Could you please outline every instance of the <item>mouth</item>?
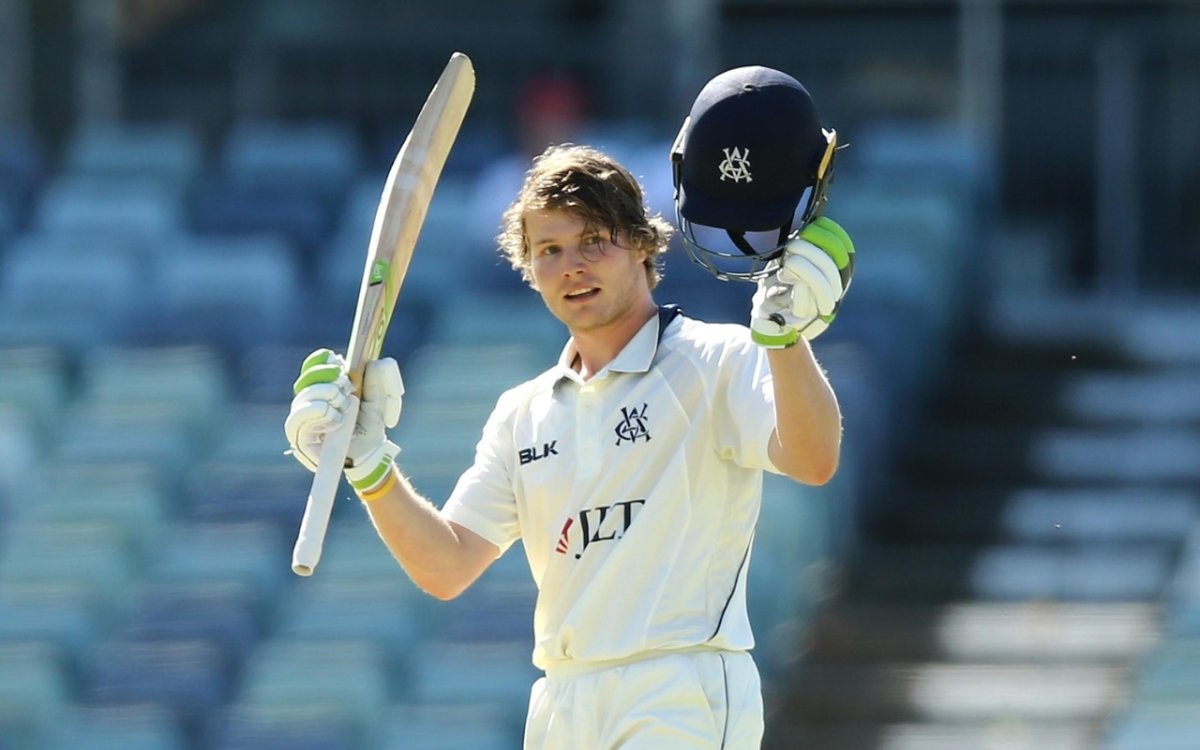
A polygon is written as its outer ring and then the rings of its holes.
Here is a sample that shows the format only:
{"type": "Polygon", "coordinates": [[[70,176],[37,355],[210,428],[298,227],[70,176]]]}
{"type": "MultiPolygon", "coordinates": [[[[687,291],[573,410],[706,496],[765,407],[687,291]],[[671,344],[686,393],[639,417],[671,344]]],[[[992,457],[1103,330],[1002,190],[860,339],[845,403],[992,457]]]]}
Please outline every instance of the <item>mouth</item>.
{"type": "Polygon", "coordinates": [[[577,302],[587,300],[593,298],[599,294],[600,290],[595,287],[587,287],[567,292],[564,296],[565,299],[572,302],[577,302]]]}

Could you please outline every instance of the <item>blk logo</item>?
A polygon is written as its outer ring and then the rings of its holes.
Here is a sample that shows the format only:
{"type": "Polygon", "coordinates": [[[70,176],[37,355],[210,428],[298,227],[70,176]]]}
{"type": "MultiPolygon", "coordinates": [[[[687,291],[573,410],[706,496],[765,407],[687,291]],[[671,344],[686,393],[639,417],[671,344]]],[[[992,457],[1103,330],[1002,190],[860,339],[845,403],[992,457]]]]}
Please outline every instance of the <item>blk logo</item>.
{"type": "Polygon", "coordinates": [[[558,455],[556,448],[556,440],[547,443],[543,443],[540,449],[536,447],[520,449],[518,453],[520,465],[524,465],[552,455],[558,455]]]}
{"type": "Polygon", "coordinates": [[[734,147],[722,149],[726,158],[719,164],[720,178],[721,182],[729,178],[736,183],[744,181],[748,183],[752,181],[749,160],[749,148],[741,149],[734,147]]]}
{"type": "Polygon", "coordinates": [[[581,510],[576,516],[567,518],[560,533],[555,552],[559,554],[568,554],[571,547],[572,530],[578,523],[580,544],[579,551],[573,554],[574,559],[580,559],[588,547],[597,543],[615,541],[621,539],[631,526],[637,514],[637,509],[646,504],[644,499],[617,502],[611,505],[581,510]]]}
{"type": "Polygon", "coordinates": [[[621,445],[624,441],[635,442],[639,439],[644,439],[648,442],[651,438],[648,428],[647,406],[644,402],[641,408],[622,407],[622,421],[616,426],[615,431],[617,436],[616,445],[621,445]]]}

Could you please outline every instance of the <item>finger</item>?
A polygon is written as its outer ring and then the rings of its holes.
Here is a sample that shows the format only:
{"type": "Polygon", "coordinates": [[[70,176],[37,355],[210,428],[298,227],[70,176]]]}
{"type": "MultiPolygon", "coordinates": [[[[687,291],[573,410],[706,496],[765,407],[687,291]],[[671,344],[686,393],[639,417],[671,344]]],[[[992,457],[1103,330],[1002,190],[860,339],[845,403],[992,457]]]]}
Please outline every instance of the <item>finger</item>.
{"type": "MultiPolygon", "coordinates": [[[[785,258],[801,257],[809,261],[824,277],[829,286],[835,289],[839,296],[843,293],[844,289],[842,278],[842,272],[837,268],[833,259],[820,248],[808,242],[801,240],[794,240],[789,243],[785,258]]],[[[800,267],[793,265],[788,271],[794,275],[800,267]]],[[[788,268],[786,258],[784,269],[788,268]]]]}
{"type": "Polygon", "coordinates": [[[325,400],[317,400],[298,403],[294,405],[285,420],[285,430],[289,436],[298,436],[304,432],[326,432],[336,428],[342,423],[345,413],[325,400]]]}
{"type": "Polygon", "coordinates": [[[800,235],[801,239],[808,241],[821,248],[833,258],[838,268],[843,269],[853,262],[855,251],[853,243],[849,235],[838,223],[827,217],[822,216],[805,226],[800,235]]]}
{"type": "Polygon", "coordinates": [[[363,402],[380,411],[386,426],[393,427],[397,424],[401,411],[404,386],[397,362],[392,357],[368,362],[364,371],[363,390],[363,402]]]}
{"type": "Polygon", "coordinates": [[[811,341],[819,336],[827,330],[830,324],[830,320],[822,317],[816,318],[807,326],[801,331],[801,335],[807,340],[811,341]]]}
{"type": "Polygon", "coordinates": [[[331,357],[323,361],[316,359],[317,352],[306,360],[299,375],[293,384],[293,392],[298,393],[306,387],[318,383],[328,383],[333,382],[345,376],[345,365],[339,356],[330,353],[331,357]]]}
{"type": "Polygon", "coordinates": [[[790,254],[785,263],[788,274],[797,277],[796,289],[793,293],[793,307],[799,313],[808,308],[801,297],[803,290],[807,290],[811,297],[819,314],[826,315],[832,312],[840,296],[840,281],[830,259],[818,250],[819,257],[814,257],[809,254],[790,254]],[[830,280],[830,272],[834,280],[830,280]]]}
{"type": "Polygon", "coordinates": [[[297,405],[309,402],[326,402],[339,411],[344,411],[351,392],[352,387],[347,377],[331,383],[319,383],[306,387],[296,394],[292,401],[293,408],[297,405]]]}

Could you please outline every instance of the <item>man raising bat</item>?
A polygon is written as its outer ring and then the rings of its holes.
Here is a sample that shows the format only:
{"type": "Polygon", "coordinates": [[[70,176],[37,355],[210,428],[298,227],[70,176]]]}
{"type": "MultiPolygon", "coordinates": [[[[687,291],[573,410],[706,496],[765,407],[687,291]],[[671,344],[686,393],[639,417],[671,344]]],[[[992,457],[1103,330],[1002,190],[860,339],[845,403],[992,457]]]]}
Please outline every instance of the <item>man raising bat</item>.
{"type": "MultiPolygon", "coordinates": [[[[785,474],[799,482],[821,485],[834,475],[840,458],[841,420],[837,400],[807,341],[831,323],[852,271],[853,245],[839,225],[820,215],[834,147],[834,136],[821,130],[807,91],[791,77],[757,66],[725,72],[701,90],[674,151],[678,207],[697,258],[707,251],[729,263],[745,258],[743,271],[706,264],[720,278],[754,281],[750,326],[703,323],[653,298],[672,227],[647,212],[641,187],[626,169],[604,154],[584,146],[554,146],[536,158],[504,220],[500,243],[507,257],[571,334],[557,362],[544,373],[503,393],[485,426],[474,459],[441,509],[417,493],[395,464],[398,452],[384,431],[399,418],[402,387],[394,360],[369,364],[347,474],[385,544],[418,587],[443,600],[460,594],[520,538],[539,592],[535,611],[533,662],[546,673],[533,686],[524,743],[528,749],[758,749],[763,733],[763,705],[746,606],[746,575],[765,471],[785,474]],[[732,251],[700,244],[703,222],[727,234],[732,251]],[[755,249],[753,232],[773,231],[775,241],[755,249]]],[[[325,435],[335,428],[352,388],[339,356],[322,350],[304,362],[286,431],[296,455],[309,466],[316,465],[325,435]]]]}

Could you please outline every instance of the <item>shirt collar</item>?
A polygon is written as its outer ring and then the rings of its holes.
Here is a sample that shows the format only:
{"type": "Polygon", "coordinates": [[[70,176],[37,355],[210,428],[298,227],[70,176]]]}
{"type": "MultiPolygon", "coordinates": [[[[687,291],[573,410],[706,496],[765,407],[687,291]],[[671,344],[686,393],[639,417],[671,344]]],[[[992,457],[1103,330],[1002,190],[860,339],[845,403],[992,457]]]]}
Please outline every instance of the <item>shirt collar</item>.
{"type": "MultiPolygon", "coordinates": [[[[610,363],[596,375],[602,375],[606,372],[643,373],[649,371],[654,359],[659,344],[667,327],[674,318],[681,314],[680,308],[674,305],[666,305],[658,307],[658,314],[650,318],[610,363]]],[[[565,377],[582,382],[578,374],[572,367],[578,353],[573,337],[566,342],[557,362],[558,381],[565,377]]]]}

